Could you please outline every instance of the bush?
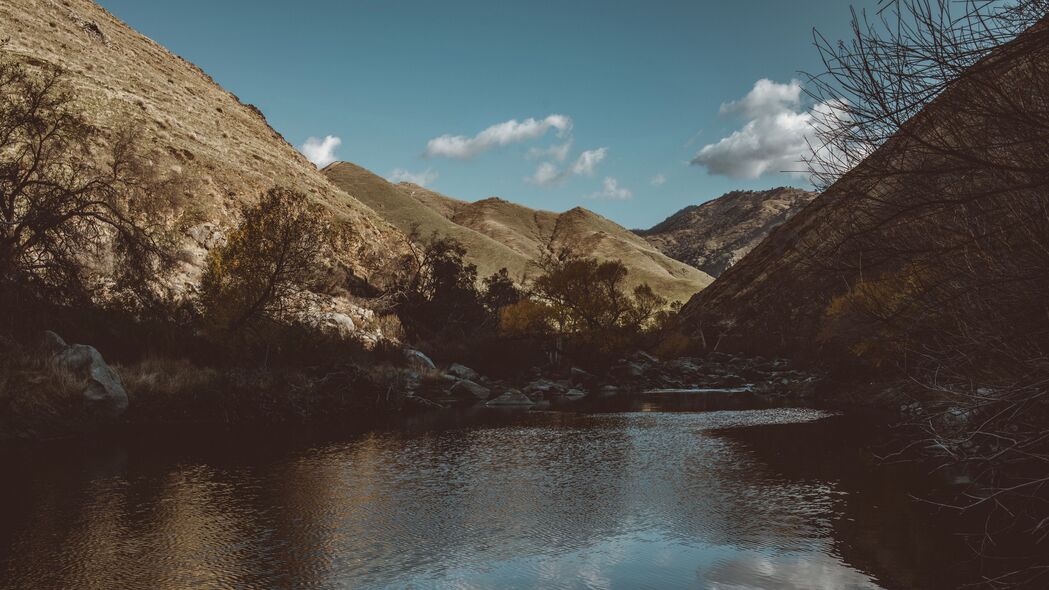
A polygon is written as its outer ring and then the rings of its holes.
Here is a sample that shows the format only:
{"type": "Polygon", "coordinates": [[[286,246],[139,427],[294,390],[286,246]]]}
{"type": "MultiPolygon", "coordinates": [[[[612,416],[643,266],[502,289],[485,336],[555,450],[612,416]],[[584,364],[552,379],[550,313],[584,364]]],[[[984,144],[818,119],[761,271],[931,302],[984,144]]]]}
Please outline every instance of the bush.
{"type": "Polygon", "coordinates": [[[228,236],[225,244],[209,251],[201,281],[200,305],[205,323],[215,335],[231,337],[235,343],[246,344],[266,339],[266,334],[295,319],[300,319],[309,300],[308,281],[317,271],[329,232],[327,222],[319,206],[311,203],[304,194],[281,188],[273,188],[258,202],[243,208],[239,224],[228,236]]]}
{"type": "Polygon", "coordinates": [[[516,303],[505,307],[500,314],[501,333],[509,337],[529,337],[543,343],[555,359],[565,352],[580,359],[614,356],[650,343],[652,332],[661,329],[667,320],[666,300],[658,295],[646,284],[639,285],[629,292],[626,287],[627,269],[621,262],[579,257],[564,253],[555,257],[547,257],[540,262],[543,273],[536,278],[528,293],[516,303]]]}

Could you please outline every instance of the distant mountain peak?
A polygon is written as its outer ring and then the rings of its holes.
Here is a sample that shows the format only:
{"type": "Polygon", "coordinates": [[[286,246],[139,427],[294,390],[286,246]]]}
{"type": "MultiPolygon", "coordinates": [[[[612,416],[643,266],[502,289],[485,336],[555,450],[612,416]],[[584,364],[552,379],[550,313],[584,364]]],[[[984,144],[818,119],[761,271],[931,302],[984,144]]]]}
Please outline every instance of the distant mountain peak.
{"type": "Polygon", "coordinates": [[[815,198],[816,193],[786,186],[760,191],[735,190],[704,203],[683,208],[649,230],[634,230],[668,256],[693,266],[716,277],[741,258],[759,243],[776,227],[786,221],[815,198]]]}

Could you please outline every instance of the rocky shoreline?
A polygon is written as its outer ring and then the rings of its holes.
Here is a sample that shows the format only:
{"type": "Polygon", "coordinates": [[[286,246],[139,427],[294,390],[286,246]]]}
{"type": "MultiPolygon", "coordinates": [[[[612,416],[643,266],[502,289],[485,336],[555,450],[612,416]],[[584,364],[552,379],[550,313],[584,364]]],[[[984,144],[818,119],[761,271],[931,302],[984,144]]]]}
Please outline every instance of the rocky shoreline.
{"type": "Polygon", "coordinates": [[[700,393],[704,392],[747,393],[762,397],[799,400],[813,400],[824,377],[819,374],[798,369],[785,359],[750,358],[721,353],[712,353],[702,358],[686,357],[666,361],[642,352],[618,360],[606,371],[596,374],[578,367],[536,368],[526,378],[515,380],[490,379],[461,364],[453,364],[442,370],[420,351],[406,350],[405,355],[412,367],[406,370],[406,399],[417,405],[429,407],[446,407],[481,405],[492,407],[541,407],[554,403],[574,402],[596,397],[643,393],[700,393]]]}
{"type": "MultiPolygon", "coordinates": [[[[325,368],[233,368],[203,367],[168,359],[144,365],[110,367],[95,348],[82,344],[68,344],[56,333],[44,332],[38,352],[40,370],[58,374],[64,390],[64,413],[45,408],[51,414],[39,421],[39,411],[4,426],[0,439],[34,440],[104,433],[122,429],[188,425],[232,428],[255,425],[326,426],[337,428],[340,423],[443,410],[490,408],[529,410],[553,408],[574,411],[605,411],[608,407],[633,408],[643,399],[719,397],[722,401],[684,407],[694,409],[737,409],[787,404],[834,408],[836,404],[819,393],[828,390],[824,375],[797,367],[788,360],[737,356],[723,353],[664,360],[640,351],[618,360],[605,369],[593,372],[578,366],[540,367],[512,379],[495,379],[457,362],[440,366],[422,352],[403,348],[400,359],[325,368]]],[[[26,394],[32,389],[32,378],[26,384],[26,394]]]]}

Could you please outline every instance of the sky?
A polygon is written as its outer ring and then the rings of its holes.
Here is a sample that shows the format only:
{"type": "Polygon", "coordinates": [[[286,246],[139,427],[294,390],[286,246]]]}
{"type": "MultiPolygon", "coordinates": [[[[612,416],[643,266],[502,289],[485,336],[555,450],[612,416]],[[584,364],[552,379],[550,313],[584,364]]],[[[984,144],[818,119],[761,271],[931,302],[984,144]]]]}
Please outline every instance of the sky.
{"type": "MultiPolygon", "coordinates": [[[[475,200],[494,195],[535,208],[559,211],[582,205],[631,228],[648,228],[685,206],[698,204],[732,190],[808,185],[801,165],[815,105],[803,95],[804,73],[818,73],[822,64],[812,41],[813,29],[832,39],[848,38],[851,5],[841,0],[625,1],[520,2],[276,0],[99,0],[102,6],[144,34],[197,65],[243,101],[260,107],[273,127],[320,166],[334,160],[351,161],[393,181],[411,181],[456,198],[475,200]]],[[[852,0],[858,10],[875,8],[878,0],[852,0]]]]}

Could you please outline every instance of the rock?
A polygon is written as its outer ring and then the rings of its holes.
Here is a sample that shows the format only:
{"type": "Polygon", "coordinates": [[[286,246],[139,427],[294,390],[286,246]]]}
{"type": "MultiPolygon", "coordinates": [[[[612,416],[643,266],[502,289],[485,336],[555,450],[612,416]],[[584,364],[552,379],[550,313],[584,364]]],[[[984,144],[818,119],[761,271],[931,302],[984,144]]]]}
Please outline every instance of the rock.
{"type": "Polygon", "coordinates": [[[564,397],[570,400],[575,400],[580,399],[586,396],[586,394],[584,391],[577,389],[571,389],[565,393],[564,397]]]}
{"type": "Polygon", "coordinates": [[[447,373],[458,378],[475,382],[480,379],[480,375],[475,371],[463,365],[455,363],[448,368],[447,373]]]}
{"type": "Polygon", "coordinates": [[[449,390],[449,393],[454,395],[463,394],[469,395],[478,400],[487,400],[491,394],[491,390],[468,379],[458,379],[449,390]]]}
{"type": "Polygon", "coordinates": [[[118,376],[105,362],[101,354],[93,347],[81,344],[74,344],[65,348],[54,357],[56,365],[86,381],[87,383],[82,395],[90,415],[109,420],[115,420],[122,416],[127,409],[129,401],[127,394],[118,376]]]}
{"type": "Polygon", "coordinates": [[[634,362],[641,364],[655,364],[659,362],[657,358],[643,351],[638,351],[631,357],[634,362]]]}
{"type": "Polygon", "coordinates": [[[523,391],[527,394],[533,397],[538,396],[545,396],[556,395],[564,392],[567,388],[555,382],[545,379],[539,379],[526,386],[523,391]]]}
{"type": "Polygon", "coordinates": [[[636,363],[632,363],[624,360],[617,363],[611,370],[611,374],[615,377],[621,379],[640,379],[644,374],[644,367],[636,363]]]}
{"type": "Polygon", "coordinates": [[[493,400],[488,401],[486,405],[490,407],[531,407],[537,405],[534,401],[518,390],[511,389],[493,400]]]}
{"type": "Polygon", "coordinates": [[[436,366],[432,360],[422,352],[412,349],[404,349],[403,353],[407,361],[409,366],[418,370],[435,370],[436,366]]]}
{"type": "Polygon", "coordinates": [[[346,314],[335,312],[326,312],[321,317],[319,323],[321,327],[330,331],[339,336],[344,337],[354,335],[356,331],[356,327],[352,318],[346,314]]]}
{"type": "Polygon", "coordinates": [[[592,374],[580,368],[574,367],[570,369],[569,376],[570,383],[573,385],[587,385],[596,381],[596,377],[592,374]]]}
{"type": "Polygon", "coordinates": [[[44,332],[41,337],[41,346],[45,352],[53,356],[58,354],[65,350],[69,345],[55,332],[49,330],[44,332]]]}
{"type": "Polygon", "coordinates": [[[602,397],[607,397],[614,396],[620,393],[620,388],[616,386],[612,385],[605,385],[598,391],[602,397]]]}

